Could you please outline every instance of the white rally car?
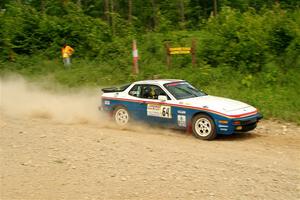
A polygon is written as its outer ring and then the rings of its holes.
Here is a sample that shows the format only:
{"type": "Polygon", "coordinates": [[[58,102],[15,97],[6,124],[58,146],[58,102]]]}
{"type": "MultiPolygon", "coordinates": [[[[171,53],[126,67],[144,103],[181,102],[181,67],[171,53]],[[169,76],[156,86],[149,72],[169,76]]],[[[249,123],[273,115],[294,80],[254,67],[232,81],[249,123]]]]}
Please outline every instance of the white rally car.
{"type": "Polygon", "coordinates": [[[180,129],[191,130],[197,138],[210,140],[215,138],[219,134],[231,135],[235,132],[246,132],[252,130],[256,127],[257,123],[262,117],[258,110],[252,106],[242,102],[226,98],[212,96],[198,90],[187,82],[183,80],[146,80],[132,83],[119,88],[105,88],[103,89],[101,110],[108,112],[111,114],[118,125],[123,126],[136,120],[157,124],[180,129]]]}

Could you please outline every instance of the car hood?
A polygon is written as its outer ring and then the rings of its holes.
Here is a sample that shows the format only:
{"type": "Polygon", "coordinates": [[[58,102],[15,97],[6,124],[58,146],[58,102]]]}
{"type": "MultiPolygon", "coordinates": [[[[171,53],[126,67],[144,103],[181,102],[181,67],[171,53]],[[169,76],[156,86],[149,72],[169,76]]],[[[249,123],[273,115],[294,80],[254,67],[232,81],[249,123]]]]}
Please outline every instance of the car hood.
{"type": "Polygon", "coordinates": [[[197,107],[214,111],[222,113],[229,115],[238,115],[256,111],[254,107],[242,102],[226,98],[207,95],[199,97],[180,100],[179,99],[179,104],[182,104],[190,106],[197,107]]]}

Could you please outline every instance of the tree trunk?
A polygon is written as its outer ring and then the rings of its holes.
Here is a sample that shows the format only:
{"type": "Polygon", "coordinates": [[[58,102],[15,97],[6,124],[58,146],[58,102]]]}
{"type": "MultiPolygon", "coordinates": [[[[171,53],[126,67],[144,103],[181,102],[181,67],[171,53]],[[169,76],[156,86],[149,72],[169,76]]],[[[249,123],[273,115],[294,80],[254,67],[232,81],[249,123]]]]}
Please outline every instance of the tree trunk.
{"type": "Polygon", "coordinates": [[[154,30],[157,26],[158,28],[158,22],[159,24],[158,19],[158,15],[157,17],[158,11],[157,5],[155,0],[151,0],[151,2],[153,10],[153,28],[154,30]]]}
{"type": "Polygon", "coordinates": [[[63,0],[63,4],[65,7],[67,3],[68,5],[69,0],[63,0]]]}
{"type": "Polygon", "coordinates": [[[217,16],[217,0],[213,0],[213,15],[216,16],[217,16]]]}
{"type": "Polygon", "coordinates": [[[179,11],[180,15],[181,26],[184,30],[185,19],[185,17],[184,10],[185,10],[184,7],[184,0],[179,0],[179,7],[180,13],[179,11]]]}
{"type": "Polygon", "coordinates": [[[42,15],[43,14],[45,13],[45,0],[41,0],[40,7],[42,15]]]}
{"type": "Polygon", "coordinates": [[[132,0],[128,0],[128,23],[131,24],[132,22],[132,0]]]}
{"type": "Polygon", "coordinates": [[[111,18],[110,16],[111,20],[112,34],[113,35],[115,35],[115,20],[114,5],[114,1],[112,0],[110,0],[111,12],[110,10],[111,16],[111,18]]]}
{"type": "Polygon", "coordinates": [[[109,11],[109,0],[105,0],[104,3],[104,10],[105,18],[108,24],[110,24],[110,18],[109,14],[110,16],[109,11]]]}
{"type": "Polygon", "coordinates": [[[77,0],[77,4],[80,8],[82,4],[81,1],[81,0],[77,0]]]}

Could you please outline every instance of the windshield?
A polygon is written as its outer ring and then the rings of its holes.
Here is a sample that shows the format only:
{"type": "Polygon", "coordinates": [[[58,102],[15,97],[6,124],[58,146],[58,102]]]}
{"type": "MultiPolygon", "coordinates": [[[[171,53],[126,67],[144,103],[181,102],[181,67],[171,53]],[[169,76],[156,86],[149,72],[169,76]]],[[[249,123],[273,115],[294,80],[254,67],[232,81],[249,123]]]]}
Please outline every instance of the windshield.
{"type": "Polygon", "coordinates": [[[180,100],[180,99],[184,99],[198,97],[208,95],[198,90],[188,83],[186,82],[172,82],[174,83],[169,83],[164,85],[169,92],[177,99],[180,100]]]}

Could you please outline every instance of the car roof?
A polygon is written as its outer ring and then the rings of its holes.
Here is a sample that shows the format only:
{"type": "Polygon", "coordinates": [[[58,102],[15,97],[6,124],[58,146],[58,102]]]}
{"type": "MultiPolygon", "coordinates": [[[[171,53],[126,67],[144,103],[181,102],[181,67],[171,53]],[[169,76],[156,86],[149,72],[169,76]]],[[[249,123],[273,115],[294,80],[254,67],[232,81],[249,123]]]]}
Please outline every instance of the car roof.
{"type": "Polygon", "coordinates": [[[184,80],[176,79],[156,79],[154,80],[145,80],[134,82],[134,84],[158,84],[162,85],[168,83],[181,81],[185,81],[184,80]]]}

